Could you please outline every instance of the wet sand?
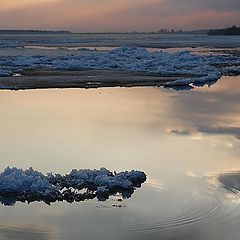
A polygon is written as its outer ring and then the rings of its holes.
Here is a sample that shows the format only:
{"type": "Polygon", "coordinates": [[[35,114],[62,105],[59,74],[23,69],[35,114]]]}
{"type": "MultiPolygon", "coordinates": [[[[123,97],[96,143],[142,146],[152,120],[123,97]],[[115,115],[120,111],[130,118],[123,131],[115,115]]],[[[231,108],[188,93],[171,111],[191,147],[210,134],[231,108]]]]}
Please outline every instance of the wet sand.
{"type": "Polygon", "coordinates": [[[0,77],[0,89],[5,90],[17,90],[36,89],[59,88],[90,88],[113,87],[129,87],[152,86],[163,86],[164,83],[187,77],[194,77],[190,75],[167,75],[151,74],[143,72],[129,72],[106,70],[94,70],[76,71],[54,70],[48,70],[44,69],[42,70],[29,70],[23,71],[21,75],[12,77],[0,77]]]}

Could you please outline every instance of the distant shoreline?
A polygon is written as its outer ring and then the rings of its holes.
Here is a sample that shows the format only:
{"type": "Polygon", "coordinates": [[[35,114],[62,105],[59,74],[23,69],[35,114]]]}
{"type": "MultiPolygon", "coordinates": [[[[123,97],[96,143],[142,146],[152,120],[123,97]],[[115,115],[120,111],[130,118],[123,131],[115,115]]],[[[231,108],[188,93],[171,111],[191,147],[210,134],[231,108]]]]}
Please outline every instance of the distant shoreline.
{"type": "Polygon", "coordinates": [[[113,34],[124,35],[126,34],[131,35],[135,35],[154,34],[172,35],[175,34],[206,34],[210,31],[208,30],[200,30],[184,31],[178,30],[180,31],[167,31],[169,30],[163,31],[157,31],[141,32],[135,31],[127,32],[129,31],[123,32],[78,32],[64,31],[60,31],[40,30],[0,30],[0,34],[43,34],[93,34],[97,35],[104,34],[113,34]]]}
{"type": "Polygon", "coordinates": [[[233,36],[239,36],[240,34],[240,27],[232,26],[224,29],[220,29],[210,30],[208,33],[208,35],[218,35],[233,36]]]}
{"type": "Polygon", "coordinates": [[[128,35],[138,35],[151,34],[172,35],[184,34],[211,35],[240,35],[240,27],[232,26],[232,27],[224,29],[206,29],[186,30],[175,30],[163,29],[156,31],[135,31],[115,32],[74,32],[66,30],[36,30],[16,30],[12,29],[12,30],[8,29],[2,30],[0,28],[0,35],[3,34],[55,34],[87,34],[92,35],[90,34],[96,35],[107,34],[128,35]]]}

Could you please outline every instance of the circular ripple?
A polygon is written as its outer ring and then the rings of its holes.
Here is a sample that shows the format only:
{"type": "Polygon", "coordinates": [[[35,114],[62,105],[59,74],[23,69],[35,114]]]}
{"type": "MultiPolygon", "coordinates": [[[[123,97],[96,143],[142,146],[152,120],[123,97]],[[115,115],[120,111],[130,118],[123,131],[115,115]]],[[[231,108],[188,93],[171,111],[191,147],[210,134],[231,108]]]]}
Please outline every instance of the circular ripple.
{"type": "Polygon", "coordinates": [[[231,217],[235,211],[238,206],[233,207],[229,208],[229,205],[224,203],[228,200],[224,192],[218,192],[215,188],[207,187],[208,188],[201,186],[196,188],[184,190],[174,189],[165,189],[165,191],[161,191],[158,196],[159,200],[158,205],[153,205],[152,208],[155,208],[155,212],[152,218],[143,217],[139,217],[137,221],[133,224],[129,224],[129,231],[141,231],[145,232],[169,230],[175,228],[182,228],[187,227],[194,224],[205,224],[212,221],[219,219],[223,219],[227,217],[231,217]],[[161,211],[161,207],[165,207],[165,211],[161,211]],[[185,202],[181,200],[185,198],[185,202]]]}

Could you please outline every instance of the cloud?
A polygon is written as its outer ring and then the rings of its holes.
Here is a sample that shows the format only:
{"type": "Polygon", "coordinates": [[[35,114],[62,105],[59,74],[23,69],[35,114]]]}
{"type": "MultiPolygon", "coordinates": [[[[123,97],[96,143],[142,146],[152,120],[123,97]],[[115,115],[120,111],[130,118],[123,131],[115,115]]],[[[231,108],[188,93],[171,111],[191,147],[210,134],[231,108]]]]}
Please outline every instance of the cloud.
{"type": "Polygon", "coordinates": [[[202,1],[196,0],[168,0],[167,2],[171,5],[179,6],[183,6],[188,8],[188,9],[207,10],[212,10],[217,11],[215,10],[228,11],[233,11],[240,10],[240,5],[238,0],[200,0],[202,1]]]}
{"type": "Polygon", "coordinates": [[[0,11],[2,11],[12,9],[17,9],[22,7],[26,7],[30,5],[33,5],[41,3],[47,3],[55,1],[56,0],[20,0],[22,1],[16,0],[13,0],[9,1],[2,1],[1,4],[0,11]]]}
{"type": "Polygon", "coordinates": [[[200,1],[194,0],[131,0],[133,1],[124,0],[120,1],[116,0],[90,0],[86,1],[80,0],[30,0],[18,1],[14,0],[0,7],[0,28],[42,28],[57,29],[61,28],[79,31],[97,31],[140,30],[157,30],[162,27],[181,28],[219,27],[235,23],[237,24],[239,20],[240,7],[238,1],[234,0],[225,1],[221,0],[200,1]]]}

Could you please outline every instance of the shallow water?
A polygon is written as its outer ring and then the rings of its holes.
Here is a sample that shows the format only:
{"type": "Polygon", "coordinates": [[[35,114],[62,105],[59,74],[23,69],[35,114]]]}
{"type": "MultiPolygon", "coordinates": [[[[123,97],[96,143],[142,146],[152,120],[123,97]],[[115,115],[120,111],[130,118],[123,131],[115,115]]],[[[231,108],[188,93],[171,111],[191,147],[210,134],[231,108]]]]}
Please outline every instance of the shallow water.
{"type": "Polygon", "coordinates": [[[30,205],[19,203],[12,207],[0,206],[0,239],[150,239],[216,239],[225,240],[231,235],[231,239],[239,239],[240,209],[240,200],[238,192],[228,188],[227,181],[220,183],[217,175],[240,170],[240,111],[239,107],[240,95],[239,85],[240,78],[224,77],[213,86],[200,88],[189,91],[177,91],[160,88],[112,88],[88,90],[41,90],[12,92],[8,91],[0,91],[1,127],[0,150],[0,169],[3,170],[7,165],[25,168],[31,167],[44,173],[51,172],[67,173],[73,168],[95,168],[104,167],[118,171],[135,169],[145,171],[148,177],[147,182],[128,199],[119,203],[117,195],[106,202],[91,200],[79,203],[54,203],[50,207],[42,203],[31,203],[30,205]]]}

